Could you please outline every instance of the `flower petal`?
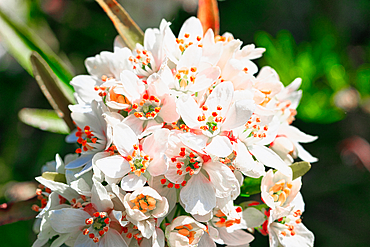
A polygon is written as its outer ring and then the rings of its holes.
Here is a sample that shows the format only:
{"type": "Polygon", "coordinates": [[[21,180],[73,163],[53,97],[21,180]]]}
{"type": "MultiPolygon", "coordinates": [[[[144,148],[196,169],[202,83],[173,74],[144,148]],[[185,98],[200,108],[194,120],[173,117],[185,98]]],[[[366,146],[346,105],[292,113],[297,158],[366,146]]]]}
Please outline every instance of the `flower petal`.
{"type": "Polygon", "coordinates": [[[258,160],[266,166],[271,167],[280,171],[284,174],[291,177],[292,175],[292,171],[290,167],[274,152],[270,149],[264,146],[257,145],[253,145],[248,147],[250,151],[257,159],[258,160]]]}
{"type": "Polygon", "coordinates": [[[186,125],[191,128],[199,128],[200,124],[198,120],[197,122],[197,117],[202,115],[202,113],[198,105],[192,97],[188,97],[184,96],[186,97],[181,97],[176,103],[178,111],[186,125]]]}
{"type": "Polygon", "coordinates": [[[130,173],[121,179],[121,188],[126,191],[131,191],[135,190],[144,186],[147,181],[147,179],[142,175],[139,177],[134,174],[130,173]]]}
{"type": "Polygon", "coordinates": [[[239,184],[230,168],[227,166],[219,162],[211,162],[213,161],[203,164],[203,167],[207,172],[209,176],[209,179],[215,189],[215,196],[217,197],[224,198],[229,196],[232,190],[237,186],[239,186],[239,184]]]}
{"type": "Polygon", "coordinates": [[[85,220],[91,216],[86,212],[82,210],[78,209],[67,208],[63,208],[63,209],[56,210],[52,210],[50,214],[50,221],[49,221],[53,229],[59,233],[71,233],[76,231],[80,231],[85,225],[85,220]]]}
{"type": "Polygon", "coordinates": [[[117,148],[117,149],[121,155],[126,156],[131,154],[133,149],[133,145],[138,144],[138,139],[136,135],[132,129],[129,126],[122,122],[118,124],[113,127],[113,133],[114,133],[113,137],[113,141],[117,148]]]}
{"type": "Polygon", "coordinates": [[[213,138],[211,143],[206,146],[205,149],[208,154],[212,154],[217,156],[220,157],[226,157],[231,154],[233,150],[230,140],[225,136],[217,136],[213,138]]]}
{"type": "Polygon", "coordinates": [[[196,174],[192,176],[192,177],[183,188],[180,193],[180,197],[181,201],[185,204],[185,211],[189,213],[194,214],[204,215],[210,212],[216,205],[216,199],[214,189],[211,182],[201,173],[196,174]]]}
{"type": "Polygon", "coordinates": [[[113,204],[104,186],[99,182],[94,179],[93,178],[94,185],[91,192],[92,193],[91,200],[91,201],[99,211],[108,211],[113,208],[113,204]]]}
{"type": "Polygon", "coordinates": [[[111,178],[121,178],[132,170],[129,164],[126,159],[119,155],[113,155],[115,156],[111,156],[96,160],[96,166],[107,176],[111,178]]]}
{"type": "MultiPolygon", "coordinates": [[[[127,243],[125,241],[122,237],[116,230],[112,229],[110,229],[103,237],[99,243],[99,247],[118,247],[116,246],[124,247],[128,247],[127,243]]],[[[89,240],[92,242],[94,242],[90,240],[92,239],[89,240]]]]}
{"type": "Polygon", "coordinates": [[[221,129],[224,130],[230,130],[238,127],[246,123],[252,115],[255,110],[255,105],[253,100],[239,100],[232,104],[227,114],[225,121],[222,125],[221,129]]]}
{"type": "Polygon", "coordinates": [[[86,75],[81,75],[74,77],[70,83],[73,87],[75,91],[82,100],[86,103],[90,103],[94,100],[99,101],[101,100],[101,98],[98,94],[98,92],[93,88],[97,85],[97,81],[93,79],[93,77],[86,75]]]}
{"type": "Polygon", "coordinates": [[[254,240],[254,239],[253,235],[242,230],[236,230],[231,233],[228,233],[226,229],[227,228],[222,227],[218,229],[220,236],[220,238],[223,240],[226,245],[231,246],[241,246],[243,245],[248,246],[247,244],[254,240]]]}

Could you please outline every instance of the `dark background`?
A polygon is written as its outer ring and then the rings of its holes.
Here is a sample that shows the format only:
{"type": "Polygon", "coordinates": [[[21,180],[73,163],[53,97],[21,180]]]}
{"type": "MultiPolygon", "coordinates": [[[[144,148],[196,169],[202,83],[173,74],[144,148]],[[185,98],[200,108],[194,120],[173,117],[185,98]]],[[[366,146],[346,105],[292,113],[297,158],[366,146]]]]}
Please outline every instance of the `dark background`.
{"type": "MultiPolygon", "coordinates": [[[[315,246],[369,246],[370,198],[369,152],[370,130],[369,98],[370,90],[370,1],[330,0],[263,0],[257,1],[228,0],[219,2],[221,25],[221,34],[227,31],[247,44],[254,43],[258,46],[268,48],[263,58],[257,60],[258,66],[269,65],[276,69],[285,85],[289,84],[295,77],[303,77],[303,97],[297,118],[293,124],[306,133],[320,137],[315,143],[303,144],[305,148],[319,160],[303,178],[302,192],[306,205],[303,222],[315,235],[315,246]]],[[[64,144],[64,135],[45,132],[28,126],[19,121],[17,114],[23,107],[51,109],[50,105],[42,94],[36,82],[8,53],[0,58],[0,198],[1,203],[14,199],[7,191],[17,182],[32,181],[41,173],[41,166],[54,159],[56,152],[62,156],[75,150],[75,146],[64,144]]],[[[59,42],[55,42],[50,35],[41,34],[54,50],[68,57],[77,75],[86,73],[83,62],[85,58],[103,51],[112,51],[113,41],[117,34],[110,20],[95,1],[74,0],[45,0],[41,1],[25,1],[27,10],[22,18],[27,24],[37,26],[45,19],[59,42]]],[[[31,246],[36,237],[32,230],[33,220],[0,226],[3,239],[0,246],[31,246]]],[[[148,26],[158,27],[162,12],[156,16],[149,4],[166,4],[170,1],[146,1],[141,2],[136,8],[134,20],[146,19],[141,25],[144,30],[148,26]]],[[[172,29],[177,33],[184,20],[194,13],[188,13],[182,8],[177,8],[164,18],[172,22],[172,29]]],[[[256,233],[256,239],[250,246],[267,246],[268,239],[256,233]]]]}

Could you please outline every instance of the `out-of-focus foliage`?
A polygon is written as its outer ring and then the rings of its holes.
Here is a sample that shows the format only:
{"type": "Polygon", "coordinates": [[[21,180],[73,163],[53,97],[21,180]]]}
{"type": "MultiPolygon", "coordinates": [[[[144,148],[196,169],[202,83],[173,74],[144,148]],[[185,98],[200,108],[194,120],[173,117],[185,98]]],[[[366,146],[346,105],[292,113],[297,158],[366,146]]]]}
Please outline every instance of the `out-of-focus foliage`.
{"type": "Polygon", "coordinates": [[[30,58],[31,53],[35,51],[39,53],[43,59],[45,59],[55,74],[61,81],[65,87],[65,90],[71,94],[71,86],[68,84],[72,77],[72,71],[35,32],[27,26],[20,22],[18,22],[11,18],[12,15],[5,12],[0,9],[0,34],[9,51],[20,64],[32,75],[32,72],[30,58]]]}
{"type": "Polygon", "coordinates": [[[263,63],[276,69],[282,80],[286,85],[297,77],[301,77],[303,81],[301,88],[304,92],[300,106],[298,110],[298,117],[304,120],[322,123],[328,123],[335,122],[344,118],[345,114],[343,110],[336,105],[334,98],[336,94],[342,90],[352,87],[356,88],[364,98],[368,97],[370,92],[370,71],[369,66],[370,62],[369,57],[365,58],[367,63],[362,65],[358,68],[354,68],[350,61],[349,54],[342,48],[350,45],[346,42],[338,39],[337,30],[326,18],[322,18],[315,21],[312,28],[312,41],[297,44],[290,32],[286,30],[280,31],[275,38],[265,32],[260,32],[256,34],[256,41],[257,45],[265,47],[267,51],[264,55],[263,59],[263,63]]]}
{"type": "Polygon", "coordinates": [[[39,129],[62,134],[67,134],[70,132],[68,127],[64,121],[60,118],[59,117],[54,110],[42,109],[37,109],[23,108],[18,114],[21,121],[29,125],[39,129]]]}

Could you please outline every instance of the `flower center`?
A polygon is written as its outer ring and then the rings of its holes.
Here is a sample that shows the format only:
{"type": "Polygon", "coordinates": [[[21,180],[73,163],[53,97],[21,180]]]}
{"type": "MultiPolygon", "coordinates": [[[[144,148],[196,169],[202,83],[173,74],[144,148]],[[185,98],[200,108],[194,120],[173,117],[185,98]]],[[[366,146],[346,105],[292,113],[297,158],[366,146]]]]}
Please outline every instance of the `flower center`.
{"type": "Polygon", "coordinates": [[[266,137],[266,133],[268,130],[268,126],[266,125],[263,126],[261,122],[261,119],[254,114],[250,118],[245,125],[246,130],[244,131],[250,134],[246,137],[249,138],[257,138],[258,140],[262,139],[266,137]]]}
{"type": "Polygon", "coordinates": [[[135,175],[139,177],[143,173],[145,172],[148,165],[148,163],[150,160],[150,159],[149,155],[146,155],[143,151],[139,149],[139,146],[135,144],[136,145],[133,145],[134,150],[131,155],[128,155],[126,159],[127,159],[130,165],[131,169],[131,170],[135,175]]]}
{"type": "Polygon", "coordinates": [[[187,182],[185,180],[180,183],[182,184],[175,183],[177,184],[175,184],[171,182],[165,178],[161,179],[160,181],[163,186],[167,186],[168,188],[172,188],[174,187],[176,189],[180,189],[181,185],[183,187],[185,186],[187,182]]]}
{"type": "Polygon", "coordinates": [[[284,217],[280,218],[274,222],[279,223],[284,225],[283,229],[280,233],[284,236],[293,236],[296,234],[295,229],[295,224],[300,224],[302,221],[300,217],[302,214],[303,213],[299,210],[298,210],[293,213],[293,217],[284,217]]]}
{"type": "Polygon", "coordinates": [[[283,178],[276,183],[269,189],[269,194],[273,197],[274,201],[275,202],[279,203],[280,206],[284,203],[291,192],[292,184],[288,182],[285,182],[285,180],[283,178]]]}
{"type": "Polygon", "coordinates": [[[115,86],[114,86],[110,88],[109,93],[109,97],[110,101],[112,101],[123,104],[130,104],[129,100],[123,95],[115,93],[114,90],[115,86]]]}
{"type": "Polygon", "coordinates": [[[237,156],[237,155],[236,151],[232,150],[234,151],[229,155],[226,157],[221,157],[220,156],[219,161],[222,163],[226,165],[233,171],[238,168],[235,167],[235,166],[234,162],[237,156]]]}
{"type": "Polygon", "coordinates": [[[88,235],[88,237],[92,239],[95,243],[99,242],[100,238],[109,230],[110,220],[106,212],[95,212],[92,217],[85,220],[85,224],[89,227],[83,229],[82,231],[83,235],[88,235]]]}
{"type": "Polygon", "coordinates": [[[151,52],[144,49],[136,49],[134,53],[136,53],[136,56],[130,56],[129,59],[133,66],[133,69],[136,70],[137,74],[142,77],[146,77],[153,73],[153,70],[156,70],[155,61],[151,52]]]}
{"type": "Polygon", "coordinates": [[[75,133],[76,137],[78,137],[77,143],[81,144],[82,145],[81,148],[76,149],[75,153],[81,153],[83,149],[83,151],[85,151],[92,150],[94,147],[90,145],[96,143],[98,139],[95,137],[94,136],[89,126],[85,126],[83,130],[81,128],[77,127],[77,132],[75,133]]]}
{"type": "Polygon", "coordinates": [[[148,211],[154,210],[156,207],[156,201],[153,197],[146,195],[140,194],[134,199],[130,201],[135,205],[131,208],[133,209],[137,209],[141,211],[142,213],[146,213],[148,211]]]}
{"type": "Polygon", "coordinates": [[[227,43],[233,40],[233,37],[231,36],[227,37],[227,38],[223,36],[218,35],[216,36],[215,37],[215,42],[223,42],[227,43]]]}
{"type": "Polygon", "coordinates": [[[142,96],[142,100],[138,103],[134,103],[132,106],[132,111],[135,117],[144,120],[150,119],[154,119],[160,111],[161,109],[160,105],[161,103],[160,99],[155,96],[149,96],[147,93],[142,96]]]}
{"type": "Polygon", "coordinates": [[[175,227],[175,228],[177,231],[177,233],[188,238],[189,240],[189,245],[190,243],[191,245],[195,238],[196,231],[191,231],[193,230],[193,226],[190,224],[187,224],[183,225],[175,227]]]}
{"type": "MultiPolygon", "coordinates": [[[[235,224],[240,224],[240,219],[230,219],[228,220],[226,215],[220,210],[218,210],[218,211],[214,216],[215,225],[218,227],[230,227],[235,224]]],[[[239,207],[235,210],[240,213],[241,212],[241,208],[239,207]]]]}
{"type": "Polygon", "coordinates": [[[181,147],[180,150],[179,155],[171,158],[171,162],[175,164],[177,169],[177,174],[181,176],[182,175],[186,176],[184,175],[188,174],[191,176],[198,173],[200,171],[203,161],[203,159],[195,153],[184,147],[181,147]]]}
{"type": "Polygon", "coordinates": [[[176,41],[177,45],[178,43],[178,47],[182,53],[191,45],[196,44],[199,46],[197,47],[201,47],[203,46],[200,41],[202,40],[202,37],[198,36],[196,38],[192,37],[191,36],[190,34],[186,33],[185,33],[183,38],[177,38],[176,41]]]}
{"type": "Polygon", "coordinates": [[[265,95],[265,96],[264,100],[259,104],[262,106],[266,106],[269,101],[271,100],[271,95],[270,97],[271,92],[270,90],[266,91],[268,90],[261,90],[259,91],[265,95]]]}
{"type": "Polygon", "coordinates": [[[219,126],[218,125],[224,120],[220,115],[222,108],[221,106],[217,106],[216,110],[212,112],[210,111],[206,105],[203,105],[201,109],[203,114],[199,116],[198,116],[197,120],[202,124],[204,124],[200,126],[200,129],[207,133],[208,132],[212,134],[214,134],[219,128],[219,126]]]}
{"type": "Polygon", "coordinates": [[[180,88],[185,89],[190,83],[194,84],[196,77],[197,73],[197,69],[198,68],[194,67],[189,68],[191,69],[184,67],[180,69],[179,69],[175,75],[175,76],[178,81],[180,88]]]}
{"type": "Polygon", "coordinates": [[[190,129],[185,123],[181,117],[178,121],[171,123],[172,128],[183,131],[184,132],[189,132],[190,130],[190,129]]]}
{"type": "Polygon", "coordinates": [[[294,109],[290,108],[291,104],[291,102],[290,100],[286,100],[281,102],[276,103],[276,107],[280,110],[282,116],[284,116],[289,124],[291,124],[295,119],[295,115],[296,117],[297,111],[294,109]]]}
{"type": "Polygon", "coordinates": [[[141,233],[138,229],[136,225],[133,225],[131,222],[124,227],[122,228],[123,232],[128,239],[135,238],[139,244],[143,237],[141,233]]]}

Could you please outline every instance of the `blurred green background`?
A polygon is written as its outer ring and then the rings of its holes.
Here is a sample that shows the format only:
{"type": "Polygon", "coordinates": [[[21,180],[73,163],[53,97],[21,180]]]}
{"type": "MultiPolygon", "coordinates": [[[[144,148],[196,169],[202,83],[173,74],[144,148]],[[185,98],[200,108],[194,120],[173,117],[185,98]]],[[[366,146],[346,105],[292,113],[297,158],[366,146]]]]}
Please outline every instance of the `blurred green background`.
{"type": "MultiPolygon", "coordinates": [[[[302,192],[307,206],[302,221],[316,236],[315,246],[369,246],[370,206],[370,147],[368,143],[370,137],[370,1],[364,0],[353,1],[349,0],[262,0],[258,1],[236,0],[219,1],[221,33],[228,31],[246,44],[253,43],[268,50],[257,62],[259,66],[269,65],[279,73],[282,82],[287,85],[297,77],[302,77],[303,96],[296,121],[292,123],[306,133],[319,136],[319,140],[303,146],[320,160],[313,164],[310,172],[303,177],[302,192]]],[[[0,203],[17,199],[17,192],[13,193],[16,182],[34,181],[34,177],[40,175],[42,165],[54,158],[56,153],[63,155],[74,151],[76,147],[64,143],[64,135],[45,132],[26,125],[19,121],[18,113],[23,107],[51,109],[36,82],[5,50],[1,42],[5,38],[0,36],[0,78],[1,82],[0,101],[0,203]]],[[[112,51],[116,31],[108,17],[93,0],[1,0],[0,9],[27,25],[71,65],[75,74],[85,74],[84,59],[103,51],[112,51]]],[[[172,22],[172,28],[176,34],[188,16],[196,14],[194,1],[166,0],[121,0],[122,4],[142,28],[157,27],[162,17],[172,22]]],[[[7,225],[0,226],[0,230],[6,237],[0,246],[31,246],[36,237],[32,231],[33,219],[7,225]]],[[[268,239],[256,233],[256,239],[251,246],[267,246],[268,239]]],[[[27,186],[19,190],[26,191],[27,186]]]]}

